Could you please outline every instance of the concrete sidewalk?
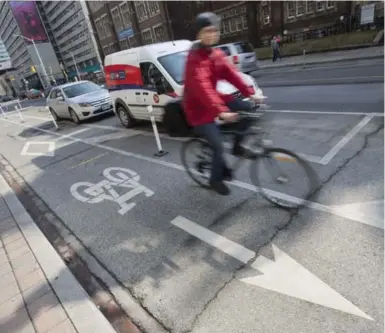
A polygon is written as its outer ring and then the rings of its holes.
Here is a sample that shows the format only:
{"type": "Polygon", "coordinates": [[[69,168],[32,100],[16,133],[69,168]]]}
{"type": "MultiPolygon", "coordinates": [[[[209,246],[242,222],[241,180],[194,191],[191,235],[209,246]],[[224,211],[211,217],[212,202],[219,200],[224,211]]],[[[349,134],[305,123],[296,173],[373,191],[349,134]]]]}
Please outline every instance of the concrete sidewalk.
{"type": "Polygon", "coordinates": [[[116,333],[108,321],[97,308],[77,281],[51,245],[23,207],[14,193],[0,174],[0,285],[1,289],[0,298],[0,333],[116,333]]]}
{"type": "MultiPolygon", "coordinates": [[[[284,67],[307,65],[316,64],[330,63],[355,60],[371,59],[380,58],[384,58],[384,46],[376,46],[372,47],[364,48],[352,50],[338,51],[322,53],[316,53],[303,56],[299,56],[285,57],[273,63],[272,60],[263,60],[259,61],[260,69],[270,69],[284,67]]],[[[284,55],[285,50],[283,46],[282,53],[284,55]]]]}

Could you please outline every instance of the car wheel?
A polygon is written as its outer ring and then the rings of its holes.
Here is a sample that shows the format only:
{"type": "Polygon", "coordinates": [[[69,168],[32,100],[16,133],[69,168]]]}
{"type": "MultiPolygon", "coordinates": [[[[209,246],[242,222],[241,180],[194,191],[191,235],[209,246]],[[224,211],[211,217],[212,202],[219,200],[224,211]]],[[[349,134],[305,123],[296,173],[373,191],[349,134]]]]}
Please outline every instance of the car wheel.
{"type": "Polygon", "coordinates": [[[124,107],[122,105],[118,105],[117,112],[119,118],[121,122],[124,127],[129,128],[133,127],[135,125],[135,121],[132,117],[128,110],[124,107]]]}
{"type": "Polygon", "coordinates": [[[69,111],[72,121],[76,124],[80,124],[80,120],[75,111],[71,109],[69,111]]]}
{"type": "Polygon", "coordinates": [[[52,116],[55,121],[59,121],[60,119],[57,115],[55,111],[51,108],[49,108],[49,110],[52,115],[52,116]]]}

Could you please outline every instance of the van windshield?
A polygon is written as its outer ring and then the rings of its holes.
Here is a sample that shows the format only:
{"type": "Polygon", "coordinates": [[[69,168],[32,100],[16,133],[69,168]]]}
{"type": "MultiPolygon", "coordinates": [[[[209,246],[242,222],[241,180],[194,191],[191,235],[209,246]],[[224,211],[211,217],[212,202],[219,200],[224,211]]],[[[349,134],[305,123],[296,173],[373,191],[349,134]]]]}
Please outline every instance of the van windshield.
{"type": "Polygon", "coordinates": [[[237,42],[239,43],[234,43],[234,44],[236,48],[238,53],[241,54],[246,53],[250,53],[254,52],[252,47],[251,47],[250,43],[244,42],[237,42]]]}
{"type": "Polygon", "coordinates": [[[184,81],[184,73],[186,61],[187,59],[188,51],[182,51],[175,53],[169,54],[165,56],[159,57],[158,60],[160,63],[173,79],[176,82],[180,85],[183,85],[184,81]]]}

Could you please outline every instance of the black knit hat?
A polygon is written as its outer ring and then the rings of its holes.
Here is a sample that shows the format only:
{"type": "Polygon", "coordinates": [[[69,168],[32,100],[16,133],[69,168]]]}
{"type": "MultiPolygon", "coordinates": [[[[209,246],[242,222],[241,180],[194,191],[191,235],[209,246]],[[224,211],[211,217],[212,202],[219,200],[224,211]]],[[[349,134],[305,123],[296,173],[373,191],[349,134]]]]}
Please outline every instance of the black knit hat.
{"type": "Polygon", "coordinates": [[[220,18],[214,13],[210,12],[205,12],[200,14],[196,17],[195,24],[196,33],[199,33],[202,29],[210,26],[214,26],[218,28],[219,29],[220,22],[220,18]]]}

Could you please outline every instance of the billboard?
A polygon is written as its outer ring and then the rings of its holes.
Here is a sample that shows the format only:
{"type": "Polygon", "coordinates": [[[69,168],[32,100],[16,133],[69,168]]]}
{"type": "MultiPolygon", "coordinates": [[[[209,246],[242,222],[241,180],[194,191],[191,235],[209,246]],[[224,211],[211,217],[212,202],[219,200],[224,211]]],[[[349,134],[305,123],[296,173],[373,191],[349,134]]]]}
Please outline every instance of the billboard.
{"type": "MultiPolygon", "coordinates": [[[[9,4],[13,13],[22,35],[27,38],[32,39],[37,43],[50,42],[40,18],[36,5],[34,1],[9,1],[9,4]]],[[[26,40],[27,43],[31,44],[31,42],[26,40]]]]}
{"type": "Polygon", "coordinates": [[[12,68],[12,63],[6,48],[2,40],[0,38],[0,71],[6,70],[12,68]]]}

